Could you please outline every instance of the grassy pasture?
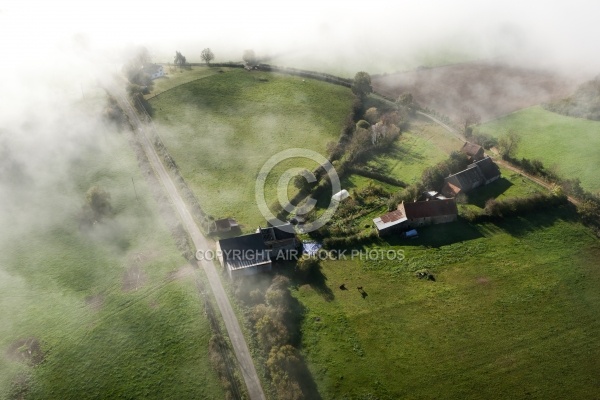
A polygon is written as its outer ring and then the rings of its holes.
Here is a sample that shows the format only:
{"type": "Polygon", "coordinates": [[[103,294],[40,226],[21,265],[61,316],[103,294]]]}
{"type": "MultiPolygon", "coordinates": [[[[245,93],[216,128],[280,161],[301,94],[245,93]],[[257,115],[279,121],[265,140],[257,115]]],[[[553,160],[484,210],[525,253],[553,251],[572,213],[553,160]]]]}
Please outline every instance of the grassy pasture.
{"type": "Polygon", "coordinates": [[[420,238],[409,242],[391,240],[380,248],[384,250],[404,250],[405,260],[384,261],[364,260],[326,261],[322,264],[326,288],[301,285],[295,293],[307,312],[303,325],[303,347],[313,374],[324,398],[536,398],[592,398],[600,392],[597,379],[600,356],[600,346],[595,339],[600,331],[600,274],[596,261],[600,255],[600,244],[586,229],[572,220],[573,214],[568,210],[558,210],[551,214],[538,214],[497,224],[471,225],[461,222],[421,229],[420,238]],[[418,280],[413,273],[423,267],[435,274],[436,282],[418,280]],[[361,285],[367,294],[366,299],[355,289],[361,285]],[[337,287],[343,282],[350,290],[342,291],[337,287]]]}
{"type": "Polygon", "coordinates": [[[43,215],[61,214],[61,218],[47,223],[36,222],[27,234],[3,239],[0,255],[0,334],[0,398],[21,398],[12,383],[30,381],[28,398],[38,399],[135,398],[220,398],[224,395],[208,357],[208,343],[211,333],[190,272],[158,214],[156,205],[124,136],[107,132],[73,161],[69,183],[59,183],[71,188],[70,201],[57,204],[53,194],[32,192],[31,196],[45,197],[44,207],[36,212],[43,215]],[[97,224],[86,233],[79,229],[77,216],[85,198],[85,192],[91,185],[100,185],[110,193],[115,216],[97,224]],[[15,343],[32,337],[40,344],[44,361],[34,368],[29,367],[25,348],[15,349],[15,343]],[[133,177],[137,195],[132,186],[133,177]]]}
{"type": "Polygon", "coordinates": [[[499,136],[511,128],[522,135],[522,140],[515,156],[541,160],[546,167],[553,168],[561,176],[567,178],[580,178],[583,188],[592,191],[600,191],[600,176],[596,173],[600,166],[600,122],[565,116],[550,112],[537,106],[515,112],[479,126],[481,131],[495,136],[499,136]]]}
{"type": "Polygon", "coordinates": [[[223,68],[199,66],[191,66],[187,68],[179,68],[164,66],[164,68],[166,75],[155,80],[154,81],[154,86],[152,92],[145,97],[150,98],[163,92],[183,84],[185,84],[195,80],[204,78],[219,73],[219,71],[227,71],[231,68],[223,68]]]}
{"type": "MultiPolygon", "coordinates": [[[[232,70],[177,87],[150,100],[155,112],[155,122],[169,151],[178,164],[182,175],[195,192],[206,211],[216,217],[234,216],[248,231],[265,222],[254,201],[255,181],[261,166],[271,157],[283,150],[294,147],[309,149],[324,154],[327,142],[337,140],[343,122],[351,107],[352,97],[349,89],[309,79],[254,71],[232,70]]],[[[300,158],[279,163],[267,178],[267,204],[272,204],[276,198],[274,184],[289,167],[305,167],[312,170],[318,165],[308,159],[300,158]]]]}

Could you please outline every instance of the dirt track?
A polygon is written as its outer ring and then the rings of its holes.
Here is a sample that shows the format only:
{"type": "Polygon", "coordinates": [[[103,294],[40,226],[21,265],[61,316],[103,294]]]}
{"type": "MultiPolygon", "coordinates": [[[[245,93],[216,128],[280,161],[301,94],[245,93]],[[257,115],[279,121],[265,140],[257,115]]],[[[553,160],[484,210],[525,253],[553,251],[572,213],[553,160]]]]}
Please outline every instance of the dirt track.
{"type": "MultiPolygon", "coordinates": [[[[199,267],[203,269],[207,277],[219,310],[221,314],[229,337],[241,370],[250,398],[261,400],[266,399],[244,336],[228,297],[222,285],[219,274],[211,261],[197,261],[199,267]]],[[[111,92],[126,113],[137,132],[146,155],[173,204],[193,242],[197,249],[202,251],[213,250],[196,224],[183,199],[179,193],[146,134],[146,129],[152,129],[141,121],[122,91],[114,87],[111,92]]]]}

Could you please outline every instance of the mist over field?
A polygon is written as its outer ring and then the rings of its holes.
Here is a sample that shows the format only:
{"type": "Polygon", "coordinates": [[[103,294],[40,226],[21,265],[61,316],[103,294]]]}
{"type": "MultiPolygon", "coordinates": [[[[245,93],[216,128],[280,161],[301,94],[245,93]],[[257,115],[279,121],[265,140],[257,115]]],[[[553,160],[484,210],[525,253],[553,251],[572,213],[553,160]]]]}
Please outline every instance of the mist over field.
{"type": "MultiPolygon", "coordinates": [[[[138,197],[132,180],[143,181],[134,157],[110,158],[131,150],[116,128],[101,117],[107,98],[101,84],[113,81],[136,48],[147,47],[154,63],[172,63],[176,51],[180,51],[190,63],[201,63],[200,51],[208,46],[215,54],[214,62],[240,62],[245,49],[253,49],[261,61],[280,66],[294,67],[351,77],[358,71],[366,71],[374,76],[374,86],[395,96],[411,87],[415,97],[452,116],[460,111],[456,105],[467,96],[485,121],[527,106],[567,95],[580,83],[600,74],[600,54],[597,50],[597,40],[600,36],[600,3],[596,1],[476,1],[472,0],[403,2],[391,1],[347,2],[299,1],[273,3],[264,1],[234,2],[99,1],[77,2],[64,0],[48,2],[30,1],[0,2],[0,288],[0,292],[12,294],[4,299],[0,293],[0,372],[14,368],[4,349],[15,340],[11,335],[29,325],[16,317],[23,303],[35,310],[37,292],[51,293],[56,302],[72,310],[71,321],[77,321],[82,293],[102,281],[102,268],[81,279],[80,286],[68,287],[56,275],[56,285],[31,278],[48,263],[60,264],[62,257],[51,242],[42,254],[55,256],[50,261],[35,257],[46,233],[79,241],[78,225],[87,190],[94,184],[109,190],[115,213],[115,220],[81,240],[101,246],[102,252],[126,259],[145,244],[119,241],[134,229],[146,232],[164,228],[164,221],[146,210],[156,206],[147,204],[150,192],[139,185],[143,194],[140,207],[133,210],[133,201],[138,197]],[[491,88],[468,87],[462,92],[437,86],[436,79],[449,81],[441,69],[429,68],[467,62],[497,65],[524,71],[519,82],[507,87],[501,81],[491,88]],[[23,250],[33,235],[32,246],[24,259],[13,250],[19,244],[23,250]],[[516,100],[508,105],[499,93],[509,92],[516,100]],[[498,96],[498,102],[479,106],[483,99],[498,96]]],[[[110,259],[113,276],[120,276],[125,267],[110,259]]],[[[261,120],[267,133],[275,122],[265,115],[261,120]]],[[[84,261],[93,266],[94,254],[87,254],[84,261]]],[[[225,133],[234,129],[224,123],[218,127],[225,133]]],[[[0,375],[0,388],[7,384],[0,375]]]]}

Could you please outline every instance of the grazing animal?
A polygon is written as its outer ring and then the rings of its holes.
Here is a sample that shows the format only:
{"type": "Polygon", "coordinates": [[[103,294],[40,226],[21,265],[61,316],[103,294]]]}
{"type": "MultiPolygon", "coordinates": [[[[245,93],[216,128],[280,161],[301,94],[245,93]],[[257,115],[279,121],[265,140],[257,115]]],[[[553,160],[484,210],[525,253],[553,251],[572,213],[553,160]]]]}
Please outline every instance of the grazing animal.
{"type": "Polygon", "coordinates": [[[362,292],[363,288],[362,286],[358,286],[357,288],[360,292],[361,290],[362,292]]]}
{"type": "Polygon", "coordinates": [[[340,290],[347,290],[347,287],[346,289],[345,284],[343,284],[339,286],[340,290]]]}

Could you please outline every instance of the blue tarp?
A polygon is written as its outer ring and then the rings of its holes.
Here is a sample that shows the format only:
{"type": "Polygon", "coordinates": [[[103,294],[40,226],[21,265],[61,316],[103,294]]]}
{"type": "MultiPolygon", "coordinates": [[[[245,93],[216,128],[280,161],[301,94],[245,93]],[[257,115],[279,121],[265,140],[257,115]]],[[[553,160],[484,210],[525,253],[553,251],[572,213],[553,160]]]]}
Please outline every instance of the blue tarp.
{"type": "Polygon", "coordinates": [[[322,244],[315,242],[303,242],[303,253],[307,254],[310,256],[312,256],[316,254],[322,246],[322,244]]]}
{"type": "Polygon", "coordinates": [[[405,233],[405,237],[408,238],[413,238],[418,237],[418,233],[417,230],[413,229],[414,230],[410,230],[405,233]]]}

